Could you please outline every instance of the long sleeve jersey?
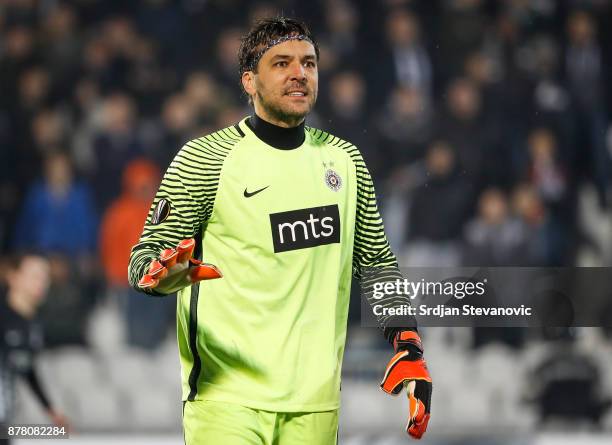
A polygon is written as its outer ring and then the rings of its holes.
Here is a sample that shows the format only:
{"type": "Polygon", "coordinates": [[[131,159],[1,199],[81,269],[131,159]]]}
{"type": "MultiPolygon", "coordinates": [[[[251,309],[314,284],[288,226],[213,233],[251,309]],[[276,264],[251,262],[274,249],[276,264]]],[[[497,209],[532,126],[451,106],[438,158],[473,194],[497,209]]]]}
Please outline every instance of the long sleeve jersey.
{"type": "MultiPolygon", "coordinates": [[[[178,153],[168,169],[152,205],[139,242],[132,250],[129,269],[130,282],[136,287],[152,259],[157,258],[163,249],[175,247],[180,240],[195,237],[197,241],[196,255],[222,270],[223,278],[201,282],[180,290],[177,295],[177,332],[182,371],[183,400],[216,400],[271,411],[324,411],[338,408],[341,366],[345,343],[351,276],[360,277],[366,267],[398,267],[387,241],[377,206],[372,180],[360,153],[354,145],[318,129],[300,126],[301,142],[298,146],[279,148],[261,139],[247,117],[236,125],[188,142],[178,153]]],[[[397,296],[383,301],[383,305],[400,304],[397,296]]]]}

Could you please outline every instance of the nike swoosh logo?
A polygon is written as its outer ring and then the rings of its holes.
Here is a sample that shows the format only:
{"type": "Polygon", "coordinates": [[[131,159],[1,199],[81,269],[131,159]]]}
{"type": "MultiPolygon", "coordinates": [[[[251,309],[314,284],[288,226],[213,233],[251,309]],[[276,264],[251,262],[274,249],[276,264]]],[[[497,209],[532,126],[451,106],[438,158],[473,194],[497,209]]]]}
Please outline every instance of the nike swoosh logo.
{"type": "Polygon", "coordinates": [[[253,192],[248,192],[246,188],[245,188],[244,192],[244,196],[245,198],[249,198],[263,191],[269,187],[270,186],[267,186],[253,192]]]}

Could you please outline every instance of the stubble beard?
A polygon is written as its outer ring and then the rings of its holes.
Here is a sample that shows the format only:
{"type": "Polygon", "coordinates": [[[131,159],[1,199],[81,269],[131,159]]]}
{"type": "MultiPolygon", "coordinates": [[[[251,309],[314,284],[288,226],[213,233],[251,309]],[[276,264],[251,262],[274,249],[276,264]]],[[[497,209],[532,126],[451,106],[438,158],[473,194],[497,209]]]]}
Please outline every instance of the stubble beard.
{"type": "MultiPolygon", "coordinates": [[[[309,105],[307,110],[303,112],[295,111],[287,108],[283,108],[280,104],[267,101],[259,91],[256,92],[259,104],[263,110],[265,110],[266,114],[277,121],[286,123],[290,126],[297,126],[304,120],[306,116],[312,109],[316,100],[316,94],[313,101],[309,105]]],[[[314,92],[310,93],[314,95],[314,92]]]]}

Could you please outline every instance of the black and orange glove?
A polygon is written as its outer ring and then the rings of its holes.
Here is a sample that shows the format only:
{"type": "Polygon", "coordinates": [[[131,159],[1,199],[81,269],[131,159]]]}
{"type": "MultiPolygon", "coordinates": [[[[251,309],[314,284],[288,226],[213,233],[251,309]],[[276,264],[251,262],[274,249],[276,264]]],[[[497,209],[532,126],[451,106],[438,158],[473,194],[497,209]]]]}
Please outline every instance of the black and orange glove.
{"type": "Polygon", "coordinates": [[[171,293],[183,288],[191,284],[204,280],[214,279],[223,277],[221,271],[215,266],[211,264],[205,263],[193,258],[195,244],[195,240],[192,238],[181,241],[176,248],[162,250],[159,258],[151,261],[148,271],[139,281],[138,286],[143,289],[151,289],[161,293],[171,293]]]}
{"type": "Polygon", "coordinates": [[[406,385],[409,403],[409,412],[406,430],[409,435],[416,439],[420,439],[426,431],[430,416],[430,409],[432,389],[432,381],[423,356],[423,349],[419,335],[413,331],[401,331],[396,333],[393,342],[394,349],[396,353],[387,366],[385,374],[380,386],[382,390],[392,395],[398,395],[406,385]]]}

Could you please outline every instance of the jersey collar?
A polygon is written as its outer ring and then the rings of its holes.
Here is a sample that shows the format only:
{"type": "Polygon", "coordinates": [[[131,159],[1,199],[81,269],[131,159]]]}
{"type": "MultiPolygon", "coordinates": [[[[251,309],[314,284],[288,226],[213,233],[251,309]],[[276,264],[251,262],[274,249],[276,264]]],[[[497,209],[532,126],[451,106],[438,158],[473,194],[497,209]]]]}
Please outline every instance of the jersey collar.
{"type": "Polygon", "coordinates": [[[281,127],[270,123],[253,114],[244,121],[246,125],[260,140],[276,149],[287,150],[295,149],[301,146],[305,139],[305,131],[304,133],[305,121],[296,127],[288,128],[281,127]]]}

